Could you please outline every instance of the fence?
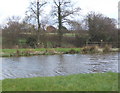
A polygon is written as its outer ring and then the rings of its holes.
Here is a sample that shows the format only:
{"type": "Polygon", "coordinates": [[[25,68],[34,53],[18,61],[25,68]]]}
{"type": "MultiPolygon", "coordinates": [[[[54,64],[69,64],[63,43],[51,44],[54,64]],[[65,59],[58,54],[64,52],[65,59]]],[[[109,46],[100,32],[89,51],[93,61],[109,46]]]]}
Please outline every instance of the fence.
{"type": "Polygon", "coordinates": [[[106,45],[108,45],[112,47],[117,47],[117,49],[120,45],[120,43],[118,42],[89,42],[85,44],[87,45],[85,46],[96,46],[94,45],[98,46],[103,47],[106,45]]]}

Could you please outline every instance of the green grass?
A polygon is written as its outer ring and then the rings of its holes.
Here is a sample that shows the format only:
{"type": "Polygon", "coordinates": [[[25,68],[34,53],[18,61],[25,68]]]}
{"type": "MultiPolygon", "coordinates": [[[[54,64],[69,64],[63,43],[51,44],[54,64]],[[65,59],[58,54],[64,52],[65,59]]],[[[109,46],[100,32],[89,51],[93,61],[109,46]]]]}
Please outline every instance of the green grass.
{"type": "Polygon", "coordinates": [[[0,81],[0,92],[2,92],[2,81],[0,81]]]}
{"type": "Polygon", "coordinates": [[[61,52],[67,52],[71,50],[72,49],[79,52],[81,51],[81,48],[55,48],[56,51],[61,52]]]}
{"type": "Polygon", "coordinates": [[[72,49],[77,50],[75,51],[80,51],[80,48],[37,48],[35,49],[2,49],[2,52],[7,53],[13,53],[17,51],[18,50],[22,52],[23,50],[23,52],[26,51],[46,51],[46,49],[54,49],[59,52],[66,52],[72,49]]]}
{"type": "MultiPolygon", "coordinates": [[[[44,55],[59,54],[71,54],[82,53],[83,49],[84,48],[37,48],[35,49],[0,49],[0,54],[1,52],[0,56],[5,57],[9,57],[18,55],[19,56],[27,56],[40,55],[44,55]],[[35,51],[40,52],[42,53],[35,54],[34,52],[37,52],[35,51]],[[19,54],[17,54],[17,51],[19,51],[19,54]],[[56,53],[54,53],[55,50],[56,53]]],[[[117,52],[118,50],[119,49],[115,50],[114,49],[114,47],[111,52],[113,51],[113,52],[117,52]]]]}
{"type": "Polygon", "coordinates": [[[16,53],[17,50],[21,52],[30,51],[45,51],[47,49],[43,48],[39,48],[41,49],[2,49],[2,53],[3,52],[6,54],[16,53]]]}
{"type": "MultiPolygon", "coordinates": [[[[75,37],[75,33],[64,33],[63,36],[68,37],[75,37]]],[[[46,33],[46,35],[58,35],[58,33],[46,33]]]]}
{"type": "Polygon", "coordinates": [[[66,33],[62,36],[72,37],[75,37],[75,33],[66,33]]]}
{"type": "Polygon", "coordinates": [[[2,85],[3,83],[3,91],[118,91],[118,75],[117,73],[113,73],[109,72],[111,73],[104,73],[88,74],[82,74],[74,75],[64,76],[48,77],[42,77],[30,78],[7,79],[3,80],[2,85]]]}
{"type": "MultiPolygon", "coordinates": [[[[81,50],[81,48],[38,48],[34,49],[2,49],[2,52],[5,53],[0,56],[6,57],[15,56],[17,51],[19,51],[19,55],[25,56],[26,53],[22,53],[25,52],[31,51],[36,52],[34,51],[45,52],[47,50],[55,50],[57,52],[65,53],[70,51],[71,50],[75,50],[73,51],[80,52],[81,50]]],[[[45,53],[48,54],[52,54],[50,53],[45,53]]]]}
{"type": "Polygon", "coordinates": [[[19,43],[26,43],[27,40],[25,39],[19,39],[19,43]]]}

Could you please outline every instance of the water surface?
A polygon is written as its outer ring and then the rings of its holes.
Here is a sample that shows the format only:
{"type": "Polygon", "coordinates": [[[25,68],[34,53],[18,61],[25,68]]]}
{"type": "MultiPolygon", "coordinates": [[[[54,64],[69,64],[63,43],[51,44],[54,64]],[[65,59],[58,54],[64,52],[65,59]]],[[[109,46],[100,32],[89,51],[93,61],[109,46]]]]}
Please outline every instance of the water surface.
{"type": "Polygon", "coordinates": [[[106,54],[98,55],[94,54],[92,55],[86,54],[88,55],[80,54],[74,54],[56,55],[43,55],[39,56],[23,57],[18,57],[2,58],[2,79],[9,78],[22,78],[35,77],[42,76],[40,77],[51,76],[66,75],[82,73],[95,73],[111,72],[118,72],[118,53],[109,53],[111,54],[106,54]]]}

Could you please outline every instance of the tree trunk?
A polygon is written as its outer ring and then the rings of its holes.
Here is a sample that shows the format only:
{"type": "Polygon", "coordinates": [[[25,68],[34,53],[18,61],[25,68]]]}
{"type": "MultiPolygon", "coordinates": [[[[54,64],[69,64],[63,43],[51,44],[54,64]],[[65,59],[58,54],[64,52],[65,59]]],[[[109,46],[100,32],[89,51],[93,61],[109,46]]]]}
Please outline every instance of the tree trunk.
{"type": "Polygon", "coordinates": [[[37,3],[37,23],[38,27],[37,36],[37,42],[39,46],[40,40],[40,21],[39,17],[40,13],[39,12],[40,8],[39,10],[39,0],[37,3]]]}
{"type": "Polygon", "coordinates": [[[61,29],[62,31],[61,27],[62,29],[62,23],[61,10],[61,5],[59,1],[58,10],[58,18],[59,28],[58,32],[59,40],[59,47],[61,47],[62,39],[62,35],[63,37],[62,33],[61,29]]]}

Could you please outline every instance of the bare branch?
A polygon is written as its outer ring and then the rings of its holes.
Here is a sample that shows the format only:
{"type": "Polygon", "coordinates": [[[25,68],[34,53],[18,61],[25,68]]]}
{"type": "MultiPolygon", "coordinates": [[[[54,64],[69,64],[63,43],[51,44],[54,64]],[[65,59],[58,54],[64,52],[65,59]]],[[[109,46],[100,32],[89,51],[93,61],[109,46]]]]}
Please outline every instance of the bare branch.
{"type": "Polygon", "coordinates": [[[31,8],[32,12],[35,14],[37,14],[33,8],[31,8]]]}
{"type": "Polygon", "coordinates": [[[43,2],[45,3],[40,4],[40,8],[43,7],[46,3],[47,5],[47,2],[43,2]]]}
{"type": "Polygon", "coordinates": [[[54,0],[55,5],[58,7],[58,5],[56,1],[54,0]]]}

